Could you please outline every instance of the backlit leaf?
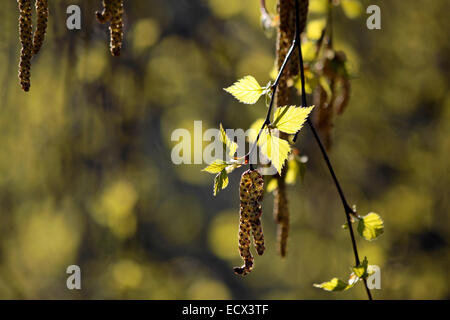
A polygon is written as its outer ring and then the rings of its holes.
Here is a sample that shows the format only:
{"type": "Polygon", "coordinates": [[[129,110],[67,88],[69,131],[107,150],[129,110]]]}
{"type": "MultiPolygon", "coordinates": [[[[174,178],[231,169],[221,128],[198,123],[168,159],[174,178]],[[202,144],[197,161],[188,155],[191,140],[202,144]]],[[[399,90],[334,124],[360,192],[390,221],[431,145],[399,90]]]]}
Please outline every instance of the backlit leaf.
{"type": "Polygon", "coordinates": [[[298,132],[302,127],[304,123],[308,117],[314,106],[302,108],[293,106],[284,106],[276,109],[274,116],[274,120],[273,125],[279,130],[288,134],[294,134],[298,132]]]}
{"type": "Polygon", "coordinates": [[[234,96],[238,100],[243,103],[248,104],[253,104],[257,102],[259,98],[266,90],[260,86],[256,79],[252,76],[247,76],[239,80],[230,87],[223,89],[234,96]]]}
{"type": "Polygon", "coordinates": [[[259,141],[260,143],[261,152],[271,160],[272,164],[277,170],[281,175],[281,171],[286,161],[291,150],[289,143],[285,140],[280,138],[273,133],[275,132],[269,132],[266,128],[262,133],[259,141]]]}
{"type": "Polygon", "coordinates": [[[384,226],[383,221],[379,215],[375,213],[370,213],[358,220],[358,230],[359,234],[365,238],[365,239],[370,241],[375,239],[381,235],[384,231],[384,226]]]}
{"type": "Polygon", "coordinates": [[[217,174],[214,180],[214,196],[216,196],[219,191],[227,187],[229,182],[228,175],[225,169],[224,169],[219,173],[217,174]]]}
{"type": "Polygon", "coordinates": [[[218,159],[217,159],[212,162],[212,163],[202,170],[213,174],[216,174],[220,172],[225,169],[228,165],[225,161],[218,159]]]}

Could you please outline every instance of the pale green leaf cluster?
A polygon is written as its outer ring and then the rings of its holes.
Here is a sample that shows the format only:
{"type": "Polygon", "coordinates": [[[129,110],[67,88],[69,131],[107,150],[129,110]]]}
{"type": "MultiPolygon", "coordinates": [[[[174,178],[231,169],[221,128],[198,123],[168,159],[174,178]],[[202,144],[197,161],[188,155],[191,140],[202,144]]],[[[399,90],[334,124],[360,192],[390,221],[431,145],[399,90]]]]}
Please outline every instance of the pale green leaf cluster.
{"type": "MultiPolygon", "coordinates": [[[[220,159],[216,159],[201,171],[204,171],[216,175],[214,181],[214,191],[213,189],[214,196],[221,190],[226,188],[228,185],[228,174],[238,167],[239,167],[243,164],[240,161],[233,159],[229,162],[220,159]]],[[[237,151],[238,145],[227,136],[222,124],[220,124],[220,132],[219,137],[225,151],[228,150],[230,157],[233,157],[237,151]]]]}
{"type": "MultiPolygon", "coordinates": [[[[314,106],[303,108],[292,106],[286,106],[278,108],[277,109],[274,114],[274,120],[270,126],[265,128],[262,132],[258,142],[261,152],[270,159],[273,165],[277,170],[280,173],[290,153],[291,149],[288,141],[280,138],[276,135],[277,131],[283,132],[287,134],[295,134],[302,128],[304,123],[308,117],[314,106]]],[[[262,123],[259,119],[257,123],[262,123]]],[[[252,128],[256,125],[253,123],[252,128]]]]}
{"type": "Polygon", "coordinates": [[[210,164],[205,168],[201,170],[212,174],[216,174],[214,181],[214,191],[213,189],[214,197],[221,190],[225,189],[228,185],[228,174],[243,164],[234,160],[230,164],[220,159],[216,159],[210,164]]]}

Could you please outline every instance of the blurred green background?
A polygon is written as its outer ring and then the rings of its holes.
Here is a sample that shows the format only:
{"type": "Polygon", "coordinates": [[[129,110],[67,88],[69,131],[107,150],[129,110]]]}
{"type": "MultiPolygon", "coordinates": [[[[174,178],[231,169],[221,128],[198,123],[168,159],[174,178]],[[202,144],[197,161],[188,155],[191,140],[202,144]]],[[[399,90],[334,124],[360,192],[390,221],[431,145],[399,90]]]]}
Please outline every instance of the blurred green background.
{"type": "MultiPolygon", "coordinates": [[[[94,11],[101,8],[101,1],[50,0],[49,30],[42,51],[32,59],[31,92],[22,93],[17,77],[20,45],[18,38],[18,11],[16,1],[4,1],[0,15],[0,298],[87,299],[124,298],[149,299],[365,299],[362,285],[343,293],[327,293],[311,285],[337,277],[345,278],[354,262],[348,232],[341,229],[345,216],[330,177],[309,130],[303,129],[298,146],[309,158],[304,182],[289,189],[292,225],[287,258],[282,259],[276,254],[275,225],[272,218],[272,195],[265,196],[263,222],[268,251],[261,257],[256,257],[254,271],[244,279],[233,274],[232,267],[241,264],[237,248],[239,171],[232,174],[229,188],[212,197],[212,176],[199,170],[204,166],[171,164],[171,132],[177,128],[193,128],[193,120],[203,120],[203,128],[217,128],[221,121],[225,128],[248,128],[255,119],[266,114],[263,101],[252,107],[239,104],[221,89],[249,73],[265,84],[273,67],[275,38],[266,36],[260,26],[258,0],[177,0],[125,1],[126,17],[125,42],[121,58],[113,58],[108,51],[108,27],[95,22],[94,11]],[[66,7],[78,3],[82,10],[82,31],[70,31],[66,27],[66,7]],[[82,291],[66,289],[67,265],[78,264],[82,271],[82,291]]],[[[336,120],[335,145],[330,156],[350,202],[356,204],[361,215],[375,210],[384,218],[385,232],[379,240],[369,243],[358,236],[359,253],[381,268],[382,290],[373,290],[374,299],[449,299],[449,248],[450,120],[448,14],[448,0],[384,1],[362,1],[364,8],[373,3],[381,6],[382,30],[367,30],[365,13],[358,19],[348,20],[339,8],[335,9],[335,48],[346,50],[355,70],[351,102],[345,114],[336,120]]],[[[268,9],[274,13],[274,1],[268,1],[268,9]]]]}

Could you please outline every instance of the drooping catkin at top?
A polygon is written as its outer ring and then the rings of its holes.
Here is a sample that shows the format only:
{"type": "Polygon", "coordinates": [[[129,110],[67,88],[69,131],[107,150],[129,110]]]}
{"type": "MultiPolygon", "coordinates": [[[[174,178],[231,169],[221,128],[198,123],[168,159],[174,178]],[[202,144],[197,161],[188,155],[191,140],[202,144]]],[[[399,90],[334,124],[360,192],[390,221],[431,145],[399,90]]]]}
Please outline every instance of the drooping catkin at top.
{"type": "MultiPolygon", "coordinates": [[[[277,5],[277,9],[279,16],[279,23],[277,33],[277,54],[276,63],[279,70],[295,37],[296,21],[296,7],[295,2],[298,0],[280,0],[277,5]]],[[[286,79],[294,77],[299,74],[299,70],[298,49],[295,49],[291,58],[286,68],[286,79]]],[[[299,0],[299,33],[303,32],[305,28],[307,19],[309,0],[299,0]]],[[[281,86],[285,86],[284,82],[281,86]]]]}
{"type": "Polygon", "coordinates": [[[110,51],[113,56],[119,56],[121,50],[123,38],[123,0],[114,0],[113,7],[113,12],[109,29],[110,29],[110,51]]]}
{"type": "Polygon", "coordinates": [[[254,244],[259,255],[264,254],[264,240],[261,222],[262,209],[260,203],[262,201],[263,193],[263,180],[261,176],[257,171],[252,170],[248,170],[242,174],[240,184],[240,212],[239,235],[239,253],[244,262],[243,266],[234,268],[235,273],[244,276],[248,274],[253,268],[253,263],[254,259],[250,251],[250,235],[253,231],[254,244]]]}
{"type": "Polygon", "coordinates": [[[101,23],[110,23],[109,29],[110,33],[110,51],[113,56],[119,56],[121,50],[123,39],[123,14],[124,10],[123,5],[123,0],[103,0],[103,9],[101,12],[97,10],[96,14],[97,20],[101,23]]]}
{"type": "Polygon", "coordinates": [[[25,91],[29,91],[30,87],[30,78],[31,62],[33,45],[32,34],[32,9],[31,0],[18,0],[19,12],[20,12],[19,21],[19,36],[22,47],[21,51],[19,67],[19,77],[22,89],[25,91]]]}
{"type": "MultiPolygon", "coordinates": [[[[279,71],[286,57],[295,35],[295,0],[279,0],[277,7],[279,18],[279,22],[277,34],[276,58],[275,62],[277,70],[279,71]]],[[[295,57],[295,51],[293,58],[289,60],[285,70],[281,76],[276,94],[276,106],[282,106],[287,105],[288,101],[287,80],[290,78],[291,74],[298,74],[298,68],[295,57]]]]}
{"type": "Polygon", "coordinates": [[[48,17],[48,0],[36,0],[35,8],[36,7],[37,22],[33,40],[33,54],[37,54],[42,46],[45,36],[47,27],[48,17]]]}

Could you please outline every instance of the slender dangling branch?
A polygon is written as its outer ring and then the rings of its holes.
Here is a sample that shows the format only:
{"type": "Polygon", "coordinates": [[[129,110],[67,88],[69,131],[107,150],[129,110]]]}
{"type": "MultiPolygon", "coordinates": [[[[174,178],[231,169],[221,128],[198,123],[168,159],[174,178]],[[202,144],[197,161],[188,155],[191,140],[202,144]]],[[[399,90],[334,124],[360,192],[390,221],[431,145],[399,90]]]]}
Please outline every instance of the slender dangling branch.
{"type": "MultiPolygon", "coordinates": [[[[310,118],[308,118],[307,122],[320,149],[322,154],[340,197],[345,213],[355,259],[356,265],[360,265],[360,260],[354,233],[352,226],[352,220],[351,215],[355,213],[348,203],[338,179],[336,175],[328,155],[324,146],[310,118]]],[[[298,52],[300,68],[300,72],[302,95],[302,107],[307,107],[305,84],[304,68],[302,51],[299,30],[300,19],[299,18],[299,7],[298,0],[296,0],[296,27],[295,38],[292,45],[298,47],[298,52]]],[[[368,287],[366,279],[363,279],[364,284],[369,300],[372,300],[372,296],[368,287]]],[[[298,132],[294,138],[294,142],[296,141],[298,132]]]]}

